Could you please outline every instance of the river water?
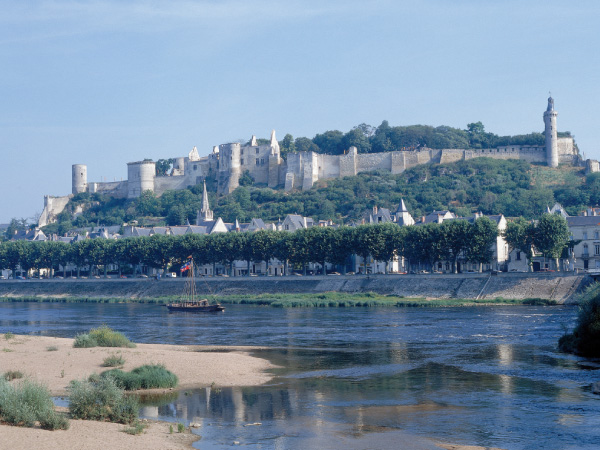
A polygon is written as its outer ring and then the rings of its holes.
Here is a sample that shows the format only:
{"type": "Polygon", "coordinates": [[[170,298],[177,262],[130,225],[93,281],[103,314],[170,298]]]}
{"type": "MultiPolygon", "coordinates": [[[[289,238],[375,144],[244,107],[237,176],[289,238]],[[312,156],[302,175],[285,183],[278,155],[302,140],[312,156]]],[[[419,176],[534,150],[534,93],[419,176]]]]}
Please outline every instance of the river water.
{"type": "Polygon", "coordinates": [[[435,449],[430,438],[445,442],[513,449],[597,449],[600,441],[600,397],[590,392],[590,383],[600,380],[599,364],[556,351],[556,342],[566,327],[572,328],[577,311],[571,307],[511,306],[444,308],[359,308],[287,309],[232,305],[222,314],[208,315],[170,314],[161,306],[133,304],[1,303],[0,308],[0,332],[70,337],[105,323],[138,343],[252,345],[269,347],[253,353],[282,367],[274,370],[275,380],[263,387],[218,389],[219,380],[213,380],[217,387],[185,392],[155,401],[142,409],[141,416],[202,425],[195,431],[203,437],[195,446],[207,450],[240,447],[251,449],[373,449],[384,448],[435,449]]]}

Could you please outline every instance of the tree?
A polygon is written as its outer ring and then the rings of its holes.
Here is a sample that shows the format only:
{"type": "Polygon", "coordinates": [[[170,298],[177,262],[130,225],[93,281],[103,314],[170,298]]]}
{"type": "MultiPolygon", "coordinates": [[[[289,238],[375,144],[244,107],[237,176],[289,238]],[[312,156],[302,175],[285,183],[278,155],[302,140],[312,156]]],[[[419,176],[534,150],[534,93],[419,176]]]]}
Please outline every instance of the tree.
{"type": "Polygon", "coordinates": [[[443,239],[445,251],[445,256],[452,261],[453,269],[453,273],[457,273],[458,269],[457,264],[458,259],[461,253],[465,249],[470,245],[470,224],[465,220],[452,220],[448,221],[445,221],[440,225],[441,237],[443,239]]]}
{"type": "Polygon", "coordinates": [[[508,223],[506,228],[503,232],[503,236],[511,249],[523,252],[526,256],[528,262],[529,272],[533,270],[532,266],[534,254],[533,251],[535,240],[535,225],[534,223],[523,218],[518,218],[517,220],[508,223]]]}
{"type": "Polygon", "coordinates": [[[156,216],[160,214],[161,208],[161,202],[154,192],[150,190],[147,190],[142,192],[140,196],[137,200],[136,211],[142,216],[156,216]]]}
{"type": "Polygon", "coordinates": [[[570,239],[570,233],[566,219],[560,215],[554,214],[544,214],[540,219],[536,225],[534,239],[534,246],[547,257],[554,259],[556,270],[560,271],[559,259],[562,253],[563,249],[567,246],[570,239]]]}
{"type": "Polygon", "coordinates": [[[277,242],[277,236],[275,232],[267,230],[260,230],[253,233],[249,233],[249,244],[252,248],[251,255],[253,261],[265,261],[266,265],[266,274],[268,277],[269,271],[269,260],[275,257],[277,242]]]}
{"type": "Polygon", "coordinates": [[[334,229],[330,239],[330,249],[331,253],[327,256],[327,261],[333,264],[341,266],[342,274],[346,274],[347,263],[349,259],[354,252],[354,239],[355,228],[344,226],[334,229]]]}
{"type": "MultiPolygon", "coordinates": [[[[311,141],[322,151],[320,152],[333,155],[338,155],[343,153],[344,149],[343,139],[345,134],[338,130],[333,130],[331,131],[327,131],[321,134],[317,134],[311,141]]],[[[357,132],[362,135],[361,131],[357,132]]]]}
{"type": "Polygon", "coordinates": [[[174,162],[174,158],[170,158],[168,159],[160,159],[155,163],[156,175],[159,176],[167,176],[174,162]]]}
{"type": "Polygon", "coordinates": [[[487,217],[478,217],[470,226],[470,236],[469,243],[465,250],[465,256],[468,261],[474,262],[479,264],[479,272],[482,272],[482,263],[489,263],[492,259],[494,255],[494,250],[493,245],[496,241],[498,234],[497,224],[487,217]]]}
{"type": "Polygon", "coordinates": [[[295,147],[297,152],[312,151],[319,152],[319,148],[312,140],[305,137],[299,137],[301,138],[296,138],[295,143],[295,147]]]}
{"type": "Polygon", "coordinates": [[[280,153],[281,157],[285,159],[288,153],[292,153],[296,151],[296,147],[293,136],[289,133],[285,135],[283,139],[280,143],[280,153]]]}
{"type": "Polygon", "coordinates": [[[393,261],[394,257],[396,256],[400,237],[401,235],[399,225],[392,223],[381,224],[373,225],[373,232],[375,233],[374,246],[372,249],[371,253],[374,259],[380,261],[385,261],[385,272],[387,275],[389,262],[393,261]]]}

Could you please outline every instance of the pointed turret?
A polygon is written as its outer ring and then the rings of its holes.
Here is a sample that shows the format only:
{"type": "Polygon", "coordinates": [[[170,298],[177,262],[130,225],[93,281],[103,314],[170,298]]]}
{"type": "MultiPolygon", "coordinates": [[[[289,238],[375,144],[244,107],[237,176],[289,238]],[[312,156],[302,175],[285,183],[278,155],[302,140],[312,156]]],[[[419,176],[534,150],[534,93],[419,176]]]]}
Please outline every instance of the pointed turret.
{"type": "Polygon", "coordinates": [[[189,152],[188,157],[190,161],[198,161],[200,158],[197,148],[194,146],[192,150],[189,152]]]}
{"type": "Polygon", "coordinates": [[[409,212],[402,198],[400,204],[395,215],[397,225],[403,226],[414,225],[415,222],[412,216],[409,212]]]}
{"type": "Polygon", "coordinates": [[[236,217],[235,224],[235,229],[236,231],[240,231],[241,228],[239,222],[237,218],[236,217]]]}
{"type": "Polygon", "coordinates": [[[254,146],[252,147],[258,146],[257,140],[255,135],[252,135],[251,142],[250,141],[250,146],[254,146]]]}
{"type": "Polygon", "coordinates": [[[272,154],[278,154],[280,153],[280,149],[279,144],[276,138],[276,134],[274,128],[271,133],[270,144],[270,145],[272,149],[272,154]]]}
{"type": "Polygon", "coordinates": [[[199,221],[213,221],[213,213],[210,208],[209,203],[205,180],[203,183],[203,189],[202,208],[199,214],[199,221]]]}

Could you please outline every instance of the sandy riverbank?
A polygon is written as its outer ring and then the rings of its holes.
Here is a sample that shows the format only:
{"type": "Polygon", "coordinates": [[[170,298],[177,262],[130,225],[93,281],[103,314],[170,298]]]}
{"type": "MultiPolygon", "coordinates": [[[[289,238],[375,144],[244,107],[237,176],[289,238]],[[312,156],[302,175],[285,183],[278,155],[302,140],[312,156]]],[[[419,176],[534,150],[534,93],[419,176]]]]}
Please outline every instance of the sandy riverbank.
{"type": "Polygon", "coordinates": [[[163,364],[180,378],[178,388],[185,389],[203,387],[214,383],[218,386],[248,386],[259,385],[269,381],[272,377],[265,371],[273,367],[268,361],[248,355],[249,348],[228,348],[221,352],[216,347],[182,346],[151,344],[137,344],[137,348],[73,348],[73,339],[33,336],[17,336],[7,341],[2,335],[0,342],[0,371],[17,370],[32,378],[43,382],[48,386],[53,395],[66,395],[70,381],[86,378],[94,372],[99,373],[107,368],[102,367],[103,359],[112,354],[121,353],[126,362],[123,369],[127,371],[144,364],[155,363],[163,364]],[[53,346],[57,350],[49,351],[53,346]],[[201,350],[212,350],[205,353],[201,350]]]}
{"type": "MultiPolygon", "coordinates": [[[[48,386],[53,395],[65,395],[71,380],[87,378],[92,373],[106,370],[102,365],[104,358],[119,351],[125,360],[124,370],[130,370],[146,363],[162,363],[179,377],[179,388],[184,389],[203,387],[214,383],[218,386],[249,386],[263,384],[272,378],[266,371],[274,367],[268,361],[248,355],[249,348],[227,348],[220,352],[214,347],[182,346],[147,344],[138,344],[136,348],[93,348],[81,349],[73,348],[73,339],[32,336],[16,336],[8,340],[0,336],[0,373],[12,370],[20,371],[30,378],[38,380],[48,386]]],[[[118,424],[76,420],[71,420],[69,431],[47,431],[36,428],[24,428],[0,425],[0,449],[83,449],[90,450],[110,448],[126,448],[130,450],[157,449],[188,449],[199,437],[188,432],[169,434],[169,424],[162,422],[150,422],[142,435],[132,436],[123,432],[126,426],[118,424]]]]}

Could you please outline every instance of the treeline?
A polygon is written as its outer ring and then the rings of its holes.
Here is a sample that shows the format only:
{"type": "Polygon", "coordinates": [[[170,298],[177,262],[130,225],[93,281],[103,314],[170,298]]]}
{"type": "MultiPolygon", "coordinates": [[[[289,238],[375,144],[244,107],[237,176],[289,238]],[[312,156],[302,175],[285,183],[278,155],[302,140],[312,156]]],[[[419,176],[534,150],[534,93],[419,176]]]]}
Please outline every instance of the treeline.
{"type": "MultiPolygon", "coordinates": [[[[331,219],[338,223],[348,223],[362,218],[366,211],[376,206],[395,210],[402,197],[415,219],[434,210],[450,210],[460,216],[468,216],[477,211],[488,215],[501,213],[508,217],[537,218],[558,200],[571,215],[576,215],[587,206],[600,204],[600,174],[591,174],[583,178],[578,172],[566,170],[560,172],[541,166],[533,166],[524,161],[477,158],[450,164],[418,166],[397,175],[385,172],[362,173],[357,176],[321,181],[309,191],[286,192],[252,185],[241,186],[229,195],[216,197],[214,180],[207,180],[210,202],[216,217],[222,217],[225,222],[248,222],[252,217],[274,222],[288,214],[298,214],[316,219],[331,219]]],[[[187,189],[165,192],[160,198],[149,192],[134,200],[117,199],[86,193],[76,195],[58,217],[58,222],[44,228],[44,232],[63,234],[69,229],[101,225],[119,225],[134,220],[143,225],[183,225],[188,221],[194,223],[202,201],[202,184],[187,189]],[[83,206],[84,212],[72,218],[78,206],[83,206]]]]}
{"type": "MultiPolygon", "coordinates": [[[[209,235],[162,236],[140,237],[116,240],[96,239],[81,240],[71,244],[49,241],[43,242],[11,241],[0,244],[0,268],[16,271],[19,267],[25,271],[71,265],[75,265],[79,271],[86,268],[93,272],[102,265],[105,275],[108,265],[127,266],[147,266],[167,271],[171,267],[179,267],[189,256],[193,257],[197,265],[222,264],[231,268],[234,261],[247,261],[249,270],[251,263],[276,259],[297,269],[305,270],[308,263],[324,264],[329,263],[345,269],[352,254],[382,262],[392,261],[396,256],[404,257],[413,266],[432,268],[438,261],[451,261],[456,272],[458,259],[482,265],[492,261],[498,230],[496,223],[485,216],[472,221],[454,220],[420,226],[401,227],[392,223],[346,227],[314,227],[293,232],[263,230],[250,233],[220,233],[209,235]]],[[[535,224],[522,220],[509,225],[505,236],[512,248],[522,249],[529,256],[534,247],[549,257],[557,258],[566,246],[569,234],[565,219],[556,215],[545,215],[535,224]]]]}
{"type": "Polygon", "coordinates": [[[74,265],[80,270],[95,272],[99,266],[106,272],[108,265],[118,265],[120,272],[122,267],[144,265],[165,271],[172,267],[178,268],[189,256],[193,257],[197,265],[220,264],[230,267],[234,261],[247,261],[249,269],[251,263],[276,259],[300,270],[305,269],[308,263],[331,264],[345,268],[352,254],[384,262],[390,261],[396,256],[404,256],[413,265],[432,267],[435,262],[442,260],[457,261],[459,254],[464,256],[465,260],[480,263],[489,262],[493,256],[492,246],[498,234],[496,223],[483,216],[472,223],[464,220],[449,221],[442,224],[402,227],[392,223],[351,227],[314,227],[293,232],[275,231],[261,231],[250,233],[220,233],[209,235],[160,236],[127,238],[118,240],[96,239],[81,240],[71,244],[49,241],[41,242],[11,241],[0,244],[0,268],[13,270],[15,274],[19,267],[25,272],[47,268],[56,269],[60,266],[74,265]]]}
{"type": "MultiPolygon", "coordinates": [[[[486,132],[482,122],[470,123],[465,130],[446,126],[435,127],[426,125],[398,126],[391,126],[385,119],[377,128],[363,123],[345,133],[338,130],[331,130],[316,135],[312,138],[301,137],[295,138],[288,133],[280,143],[281,153],[285,159],[286,154],[291,152],[306,151],[336,155],[342,154],[352,146],[357,147],[359,153],[372,153],[392,151],[411,150],[423,147],[438,149],[453,148],[470,149],[494,148],[499,146],[514,145],[545,145],[544,133],[534,132],[525,135],[507,136],[499,136],[493,133],[486,132]]],[[[570,132],[563,132],[560,136],[570,136],[570,132]]]]}

